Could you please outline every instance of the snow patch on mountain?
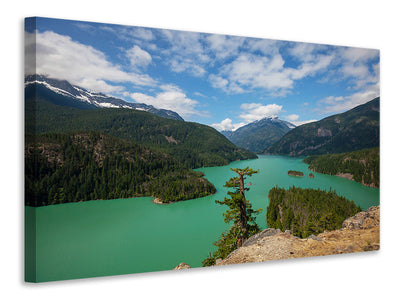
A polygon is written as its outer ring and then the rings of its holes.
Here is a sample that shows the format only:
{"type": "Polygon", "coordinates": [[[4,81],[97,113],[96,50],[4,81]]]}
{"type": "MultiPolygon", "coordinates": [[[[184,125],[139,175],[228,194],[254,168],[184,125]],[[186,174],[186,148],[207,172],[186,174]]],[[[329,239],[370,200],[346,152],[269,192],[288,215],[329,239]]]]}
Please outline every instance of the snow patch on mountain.
{"type": "Polygon", "coordinates": [[[159,116],[183,121],[183,119],[175,112],[163,109],[158,109],[152,106],[141,103],[133,103],[107,95],[87,90],[79,86],[71,85],[68,81],[50,78],[44,75],[29,75],[25,77],[25,88],[32,84],[39,84],[52,91],[63,96],[70,98],[77,101],[86,103],[93,106],[93,108],[121,108],[145,111],[159,116]]]}

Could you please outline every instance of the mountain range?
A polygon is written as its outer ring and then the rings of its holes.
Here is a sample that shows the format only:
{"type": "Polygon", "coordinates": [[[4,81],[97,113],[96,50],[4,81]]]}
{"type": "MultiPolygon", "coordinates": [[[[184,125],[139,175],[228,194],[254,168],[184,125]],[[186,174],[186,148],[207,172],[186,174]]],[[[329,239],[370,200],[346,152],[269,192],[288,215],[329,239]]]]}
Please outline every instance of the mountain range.
{"type": "Polygon", "coordinates": [[[221,133],[225,135],[229,140],[239,147],[257,153],[261,152],[284,136],[287,132],[296,127],[296,126],[286,121],[281,120],[276,117],[267,117],[253,122],[239,128],[234,131],[222,131],[221,133]]]}
{"type": "MultiPolygon", "coordinates": [[[[199,174],[191,173],[191,169],[201,167],[226,165],[233,161],[258,158],[253,152],[261,153],[300,156],[347,152],[366,148],[379,147],[379,97],[371,101],[341,114],[333,115],[322,120],[297,127],[290,123],[276,118],[266,118],[246,125],[232,132],[220,132],[209,126],[192,122],[186,122],[175,112],[167,110],[157,109],[149,105],[129,102],[85,89],[71,84],[66,80],[54,79],[41,75],[34,75],[25,77],[25,126],[26,142],[32,151],[26,154],[26,170],[33,170],[31,181],[27,181],[30,188],[42,184],[47,187],[48,174],[55,172],[55,181],[70,176],[73,169],[82,176],[95,172],[100,179],[97,184],[108,181],[102,161],[109,162],[107,171],[115,183],[131,181],[132,172],[124,173],[120,170],[143,170],[136,178],[143,178],[134,186],[141,186],[141,190],[136,190],[130,185],[116,186],[104,191],[105,198],[130,195],[162,195],[162,200],[175,199],[189,199],[185,196],[195,197],[211,193],[213,188],[199,174]],[[36,172],[44,172],[43,181],[36,181],[36,172]],[[135,158],[129,158],[129,149],[135,149],[135,158]],[[151,177],[159,186],[150,186],[148,182],[151,177]],[[93,148],[88,152],[88,142],[93,139],[93,148]],[[83,137],[87,138],[84,143],[73,144],[83,137]],[[65,157],[58,164],[53,158],[65,157]],[[187,182],[182,186],[185,191],[177,188],[183,182],[187,182]],[[118,153],[111,151],[113,147],[120,149],[118,153]],[[90,163],[90,170],[81,161],[90,163]],[[96,159],[103,152],[101,160],[96,159]]],[[[60,185],[59,189],[49,196],[49,203],[60,203],[64,190],[60,185]]],[[[70,191],[81,194],[82,199],[104,196],[93,194],[95,189],[70,191]]]]}
{"type": "Polygon", "coordinates": [[[198,167],[228,165],[232,161],[257,158],[255,154],[236,146],[215,129],[206,125],[184,121],[175,111],[161,110],[145,104],[131,103],[72,85],[67,81],[38,75],[25,77],[25,205],[38,206],[96,199],[109,199],[148,196],[156,197],[158,202],[166,203],[202,197],[214,193],[216,188],[201,173],[191,170],[198,167]]]}
{"type": "Polygon", "coordinates": [[[253,158],[258,158],[255,154],[236,146],[215,129],[206,125],[163,117],[146,111],[128,108],[117,108],[113,109],[105,108],[89,109],[75,106],[79,100],[56,93],[41,84],[32,85],[27,84],[25,98],[25,134],[39,135],[53,133],[75,133],[85,131],[98,132],[138,144],[153,150],[159,151],[172,156],[185,167],[190,169],[199,167],[223,165],[228,164],[232,161],[253,158]],[[34,93],[39,86],[44,93],[34,93]],[[63,100],[62,104],[58,103],[59,98],[63,100]],[[73,101],[72,105],[67,101],[73,101]],[[59,95],[61,97],[55,99],[59,95]]]}
{"type": "Polygon", "coordinates": [[[25,78],[25,97],[29,98],[34,95],[39,98],[44,98],[57,105],[75,107],[81,109],[112,108],[124,108],[145,111],[166,118],[184,121],[183,118],[177,113],[173,111],[164,109],[158,109],[152,106],[141,103],[135,103],[129,102],[101,93],[90,91],[86,89],[72,84],[65,80],[57,79],[48,77],[48,76],[34,74],[36,75],[27,75],[25,78]]]}
{"type": "Polygon", "coordinates": [[[380,118],[379,114],[380,110],[380,96],[368,102],[343,113],[330,116],[319,121],[306,124],[299,126],[288,132],[278,141],[266,149],[263,153],[268,154],[275,154],[297,156],[301,156],[325,154],[348,152],[368,148],[379,147],[380,135],[380,125],[379,127],[380,118]]]}

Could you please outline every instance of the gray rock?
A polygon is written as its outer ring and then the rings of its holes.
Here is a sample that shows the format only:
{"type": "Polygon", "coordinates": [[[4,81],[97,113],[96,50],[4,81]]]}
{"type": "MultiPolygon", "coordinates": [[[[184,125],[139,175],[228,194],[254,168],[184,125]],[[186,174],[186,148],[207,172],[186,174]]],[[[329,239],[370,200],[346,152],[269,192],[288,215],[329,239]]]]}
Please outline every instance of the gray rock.
{"type": "Polygon", "coordinates": [[[181,263],[172,270],[176,270],[185,269],[189,269],[191,268],[190,265],[187,264],[183,262],[181,263]]]}
{"type": "Polygon", "coordinates": [[[244,242],[243,246],[249,246],[257,243],[257,241],[262,239],[263,238],[270,236],[277,235],[275,234],[281,233],[281,231],[280,229],[268,228],[254,235],[249,238],[244,242]]]}
{"type": "Polygon", "coordinates": [[[313,235],[311,235],[306,239],[312,239],[318,241],[322,241],[322,239],[312,234],[313,235]]]}
{"type": "Polygon", "coordinates": [[[358,213],[354,216],[347,219],[343,222],[342,227],[344,229],[354,230],[361,229],[367,229],[375,226],[379,224],[380,222],[380,211],[379,206],[373,206],[364,212],[360,212],[358,213]]]}

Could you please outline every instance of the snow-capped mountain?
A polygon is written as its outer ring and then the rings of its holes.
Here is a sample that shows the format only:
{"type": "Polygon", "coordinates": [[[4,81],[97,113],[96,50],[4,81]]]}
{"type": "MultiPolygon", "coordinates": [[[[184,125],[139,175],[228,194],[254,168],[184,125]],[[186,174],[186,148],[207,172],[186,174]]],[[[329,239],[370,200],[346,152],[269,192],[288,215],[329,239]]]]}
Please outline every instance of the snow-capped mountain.
{"type": "Polygon", "coordinates": [[[280,139],[285,134],[296,126],[289,122],[280,119],[276,117],[267,117],[253,122],[239,128],[234,131],[226,131],[220,132],[224,135],[232,142],[236,145],[250,151],[254,152],[259,153],[263,151],[269,146],[280,139]]]}
{"type": "Polygon", "coordinates": [[[58,105],[69,106],[83,109],[106,108],[125,108],[145,111],[166,118],[180,120],[184,120],[176,112],[164,109],[158,109],[152,106],[141,103],[133,103],[100,93],[91,91],[75,85],[70,84],[68,81],[51,78],[44,75],[29,75],[25,77],[25,94],[27,98],[31,95],[43,98],[58,105]]]}

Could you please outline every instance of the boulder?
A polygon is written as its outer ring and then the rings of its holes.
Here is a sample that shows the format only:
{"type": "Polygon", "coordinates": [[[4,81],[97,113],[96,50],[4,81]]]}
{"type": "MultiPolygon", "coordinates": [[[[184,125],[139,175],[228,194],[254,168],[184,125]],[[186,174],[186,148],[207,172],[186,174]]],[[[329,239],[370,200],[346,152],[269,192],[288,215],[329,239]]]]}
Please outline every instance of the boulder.
{"type": "Polygon", "coordinates": [[[313,234],[312,234],[306,239],[312,239],[318,241],[322,241],[322,239],[320,237],[316,236],[313,234]]]}
{"type": "Polygon", "coordinates": [[[342,229],[356,230],[359,229],[368,229],[373,227],[379,225],[380,221],[380,207],[378,206],[373,206],[364,212],[360,212],[356,214],[356,215],[345,220],[342,224],[342,229]]]}
{"type": "Polygon", "coordinates": [[[181,263],[172,270],[176,270],[185,269],[190,269],[191,267],[191,266],[183,262],[181,263]]]}
{"type": "Polygon", "coordinates": [[[172,269],[175,270],[179,270],[188,269],[192,268],[186,263],[182,262],[174,268],[172,269]]]}
{"type": "Polygon", "coordinates": [[[252,245],[257,243],[257,241],[262,239],[262,238],[275,235],[281,232],[281,230],[280,229],[268,228],[252,236],[245,241],[243,245],[244,247],[247,246],[252,245]]]}

